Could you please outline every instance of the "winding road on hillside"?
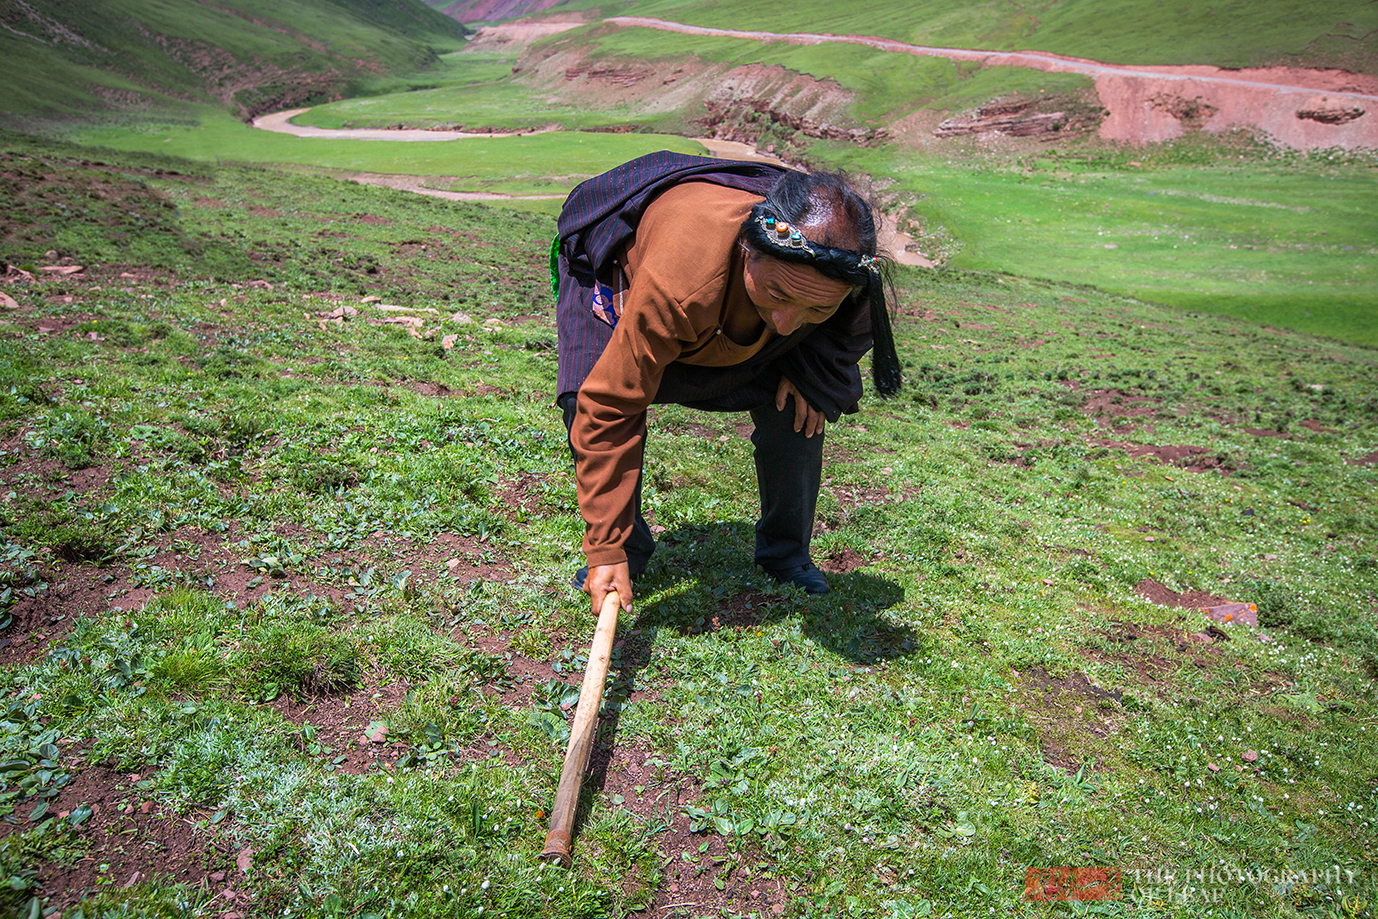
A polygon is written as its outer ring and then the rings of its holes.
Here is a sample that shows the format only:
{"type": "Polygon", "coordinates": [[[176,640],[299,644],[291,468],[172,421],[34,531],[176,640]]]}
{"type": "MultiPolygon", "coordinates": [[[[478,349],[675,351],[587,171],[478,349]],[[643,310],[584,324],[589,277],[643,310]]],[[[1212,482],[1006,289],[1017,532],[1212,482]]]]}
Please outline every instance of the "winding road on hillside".
{"type": "Polygon", "coordinates": [[[611,17],[605,22],[622,27],[641,27],[693,35],[809,45],[827,43],[861,44],[882,51],[978,63],[984,66],[1016,66],[1051,72],[1076,73],[1092,77],[1108,115],[1099,130],[1101,138],[1136,143],[1165,141],[1184,133],[1182,101],[1202,118],[1202,129],[1214,132],[1241,125],[1261,128],[1285,145],[1303,149],[1322,147],[1378,147],[1378,112],[1378,78],[1346,71],[1280,67],[1228,70],[1211,66],[1117,65],[1040,52],[1003,52],[921,46],[873,36],[731,30],[698,26],[645,17],[611,17]]]}
{"type": "MultiPolygon", "coordinates": [[[[873,36],[749,31],[704,27],[645,17],[611,17],[604,22],[622,28],[648,28],[686,34],[807,45],[827,43],[858,44],[886,52],[971,62],[986,66],[1013,66],[1090,76],[1108,114],[1098,127],[1102,139],[1133,143],[1162,142],[1184,134],[1190,127],[1216,132],[1243,126],[1261,129],[1283,144],[1297,148],[1354,147],[1378,148],[1378,95],[1378,78],[1344,71],[1277,67],[1230,71],[1211,66],[1117,65],[1034,51],[1002,52],[915,45],[873,36]]],[[[417,129],[325,129],[293,124],[291,119],[308,109],[296,109],[259,116],[253,127],[307,138],[400,141],[477,140],[541,133],[551,129],[488,133],[417,129]]],[[[475,39],[519,48],[534,40],[585,24],[577,19],[554,22],[513,22],[480,29],[475,39]]],[[[360,173],[353,180],[451,200],[480,201],[515,197],[489,192],[458,192],[428,187],[425,177],[360,173]]],[[[780,162],[744,144],[696,137],[713,156],[780,162]]],[[[902,263],[931,266],[930,260],[905,248],[910,239],[898,233],[895,219],[887,215],[886,243],[902,263]]],[[[563,195],[536,195],[530,199],[560,199],[563,195]]]]}
{"type": "MultiPolygon", "coordinates": [[[[251,121],[254,128],[305,138],[411,142],[460,140],[505,137],[546,132],[550,130],[504,133],[479,133],[417,129],[324,129],[293,124],[291,118],[310,110],[299,108],[262,115],[251,121]]],[[[375,186],[386,187],[453,201],[548,200],[564,200],[565,194],[515,196],[491,192],[460,192],[435,188],[425,184],[434,177],[395,174],[357,173],[349,177],[352,181],[375,186]]],[[[922,254],[906,249],[912,238],[899,232],[896,218],[889,214],[882,214],[881,245],[894,253],[895,260],[901,264],[932,268],[935,264],[922,254]]],[[[707,149],[710,154],[721,158],[785,164],[776,157],[761,153],[749,144],[709,138],[693,138],[707,149]]]]}

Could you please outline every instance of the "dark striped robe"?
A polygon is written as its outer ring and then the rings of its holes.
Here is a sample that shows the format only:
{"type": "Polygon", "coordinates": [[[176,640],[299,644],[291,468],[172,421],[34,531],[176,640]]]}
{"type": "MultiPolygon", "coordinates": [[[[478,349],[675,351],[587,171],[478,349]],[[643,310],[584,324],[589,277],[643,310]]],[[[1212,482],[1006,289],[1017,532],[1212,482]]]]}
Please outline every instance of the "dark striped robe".
{"type": "MultiPolygon", "coordinates": [[[[592,305],[597,280],[615,288],[613,259],[633,235],[643,209],[662,191],[689,178],[707,181],[764,196],[784,170],[774,165],[705,158],[662,151],[633,160],[577,186],[568,198],[559,219],[557,326],[559,349],[557,395],[578,391],[611,338],[613,329],[594,315],[592,305]]],[[[825,324],[804,327],[788,336],[775,339],[746,363],[725,367],[698,367],[675,361],[666,370],[654,403],[679,403],[714,411],[742,411],[771,404],[781,375],[787,376],[813,405],[835,422],[841,413],[855,413],[862,391],[858,362],[872,344],[868,304],[861,297],[851,297],[825,324]]]]}

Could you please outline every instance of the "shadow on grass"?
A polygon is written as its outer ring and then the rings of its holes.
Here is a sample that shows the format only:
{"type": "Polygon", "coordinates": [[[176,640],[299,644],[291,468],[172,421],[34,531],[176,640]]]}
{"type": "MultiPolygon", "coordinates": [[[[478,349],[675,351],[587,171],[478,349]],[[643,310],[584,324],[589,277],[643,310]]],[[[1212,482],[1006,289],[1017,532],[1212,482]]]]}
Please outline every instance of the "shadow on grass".
{"type": "Polygon", "coordinates": [[[604,789],[613,755],[621,712],[641,671],[650,661],[659,629],[668,628],[685,637],[726,629],[751,629],[798,616],[803,635],[827,651],[862,666],[908,656],[922,649],[922,639],[909,627],[886,620],[881,613],[904,599],[903,587],[887,579],[859,571],[828,575],[831,593],[812,597],[795,588],[780,588],[751,564],[752,526],[738,523],[708,528],[688,528],[667,533],[640,585],[643,591],[678,583],[678,589],[654,603],[640,603],[634,622],[620,637],[612,662],[613,681],[609,685],[575,824],[583,827],[594,798],[604,789]]]}
{"type": "Polygon", "coordinates": [[[861,571],[827,574],[832,592],[822,596],[808,596],[800,590],[775,584],[751,562],[754,528],[744,522],[704,527],[687,527],[665,534],[640,587],[644,589],[675,585],[679,588],[653,603],[642,603],[632,629],[652,633],[661,628],[671,628],[683,636],[712,632],[725,628],[750,629],[797,616],[805,636],[830,652],[860,665],[911,655],[919,648],[918,636],[908,627],[885,620],[881,613],[904,600],[904,588],[885,578],[861,571]]]}

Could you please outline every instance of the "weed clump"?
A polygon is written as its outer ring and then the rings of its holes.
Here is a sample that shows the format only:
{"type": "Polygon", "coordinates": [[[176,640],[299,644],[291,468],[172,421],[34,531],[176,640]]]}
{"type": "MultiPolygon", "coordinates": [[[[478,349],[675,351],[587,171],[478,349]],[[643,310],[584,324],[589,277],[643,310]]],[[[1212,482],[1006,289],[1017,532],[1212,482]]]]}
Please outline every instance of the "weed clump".
{"type": "Polygon", "coordinates": [[[283,694],[299,697],[330,694],[350,689],[357,685],[360,675],[360,654],[348,636],[332,632],[321,625],[310,623],[282,623],[272,625],[246,642],[236,662],[246,696],[251,699],[269,701],[283,694]]]}
{"type": "Polygon", "coordinates": [[[109,425],[105,420],[81,408],[72,408],[50,413],[36,432],[30,435],[31,443],[40,448],[45,455],[58,460],[69,469],[76,470],[91,466],[108,439],[109,425]]]}

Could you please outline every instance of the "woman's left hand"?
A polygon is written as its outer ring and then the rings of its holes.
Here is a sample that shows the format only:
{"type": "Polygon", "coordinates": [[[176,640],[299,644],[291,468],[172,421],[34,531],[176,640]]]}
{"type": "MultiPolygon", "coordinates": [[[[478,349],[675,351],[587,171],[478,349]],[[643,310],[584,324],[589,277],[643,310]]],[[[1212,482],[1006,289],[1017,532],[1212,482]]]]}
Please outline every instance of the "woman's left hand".
{"type": "Polygon", "coordinates": [[[794,429],[797,433],[802,430],[807,438],[823,432],[826,424],[826,418],[824,414],[809,403],[789,379],[782,375],[778,389],[775,402],[778,411],[784,411],[790,395],[794,397],[794,429]]]}

